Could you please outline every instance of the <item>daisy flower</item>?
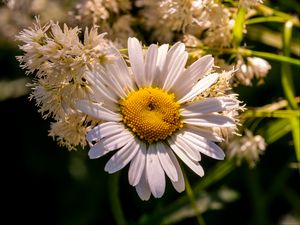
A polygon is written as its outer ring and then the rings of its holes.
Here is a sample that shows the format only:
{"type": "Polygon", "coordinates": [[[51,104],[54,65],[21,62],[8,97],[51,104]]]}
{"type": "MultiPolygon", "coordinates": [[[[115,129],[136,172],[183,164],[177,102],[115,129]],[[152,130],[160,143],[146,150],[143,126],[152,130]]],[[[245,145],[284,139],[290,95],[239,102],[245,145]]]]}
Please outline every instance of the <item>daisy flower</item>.
{"type": "Polygon", "coordinates": [[[91,84],[92,94],[91,99],[77,102],[77,109],[99,120],[100,124],[87,133],[87,140],[91,146],[88,154],[91,159],[95,159],[113,151],[117,151],[106,164],[105,169],[109,174],[120,170],[130,163],[128,174],[129,183],[136,188],[137,193],[142,200],[148,200],[152,194],[157,199],[164,194],[166,182],[165,174],[171,181],[173,186],[179,193],[185,189],[183,174],[178,161],[178,157],[193,171],[200,176],[204,176],[204,170],[199,163],[202,154],[220,160],[224,159],[224,151],[215,143],[223,140],[213,128],[231,128],[236,126],[234,118],[227,116],[226,111],[236,110],[239,106],[239,102],[233,95],[213,97],[201,97],[201,93],[205,91],[218,81],[219,73],[211,73],[214,60],[210,54],[199,59],[187,68],[185,68],[188,57],[184,44],[179,42],[170,47],[166,44],[160,46],[153,44],[144,52],[140,43],[136,38],[128,38],[128,52],[131,68],[129,69],[118,51],[113,49],[116,59],[111,63],[95,66],[93,70],[87,73],[87,80],[91,84]]]}

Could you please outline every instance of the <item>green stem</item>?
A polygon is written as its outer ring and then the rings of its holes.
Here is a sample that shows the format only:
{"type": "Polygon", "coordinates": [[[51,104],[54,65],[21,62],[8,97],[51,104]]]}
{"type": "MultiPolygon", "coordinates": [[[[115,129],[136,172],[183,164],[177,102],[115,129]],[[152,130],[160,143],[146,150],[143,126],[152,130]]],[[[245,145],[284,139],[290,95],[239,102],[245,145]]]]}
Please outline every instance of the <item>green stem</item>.
{"type": "Polygon", "coordinates": [[[293,65],[300,66],[300,60],[286,56],[267,52],[255,51],[249,49],[241,48],[225,48],[219,49],[215,48],[201,47],[201,49],[194,50],[190,52],[190,54],[194,54],[201,50],[201,53],[204,49],[207,53],[216,54],[222,54],[226,53],[231,54],[239,54],[243,56],[255,56],[263,58],[277,61],[282,62],[288,63],[293,65]]]}
{"type": "Polygon", "coordinates": [[[286,20],[286,21],[290,20],[296,27],[300,27],[300,22],[298,18],[289,14],[279,11],[273,9],[265,5],[261,4],[260,4],[255,8],[259,11],[265,15],[271,16],[272,15],[278,16],[286,20]]]}
{"type": "MultiPolygon", "coordinates": [[[[286,63],[282,63],[282,83],[284,92],[291,108],[294,109],[298,109],[298,105],[295,99],[295,91],[293,78],[292,74],[292,70],[290,65],[286,63]]],[[[284,27],[283,38],[283,51],[284,55],[289,57],[290,55],[290,46],[292,34],[292,30],[293,24],[290,22],[286,22],[284,27]]]]}
{"type": "Polygon", "coordinates": [[[299,59],[295,59],[287,56],[279,55],[267,52],[254,51],[247,49],[240,48],[237,53],[240,53],[241,55],[248,56],[254,56],[261,57],[267,59],[269,59],[277,61],[284,62],[292,64],[299,66],[300,66],[300,61],[299,59]]]}
{"type": "Polygon", "coordinates": [[[300,111],[298,110],[283,110],[269,111],[257,110],[253,109],[255,110],[248,110],[244,113],[242,114],[242,118],[261,117],[267,117],[282,118],[299,117],[300,117],[300,111]]]}
{"type": "Polygon", "coordinates": [[[257,23],[274,22],[285,23],[286,21],[287,20],[283,18],[278,16],[270,16],[268,17],[258,17],[249,19],[244,23],[247,25],[257,24],[257,23]]]}
{"type": "Polygon", "coordinates": [[[108,194],[109,192],[109,197],[111,209],[115,220],[117,224],[118,225],[126,225],[127,223],[125,219],[124,214],[122,209],[121,204],[119,197],[119,180],[120,172],[118,172],[110,176],[109,183],[108,182],[109,187],[108,194]]]}
{"type": "Polygon", "coordinates": [[[191,203],[193,208],[194,208],[195,214],[199,225],[205,225],[205,222],[201,215],[201,212],[197,205],[197,201],[196,200],[192,189],[187,176],[183,168],[182,169],[182,170],[185,182],[186,192],[189,199],[191,203]]]}
{"type": "MultiPolygon", "coordinates": [[[[289,103],[289,108],[294,109],[299,109],[299,107],[296,100],[295,99],[295,91],[291,65],[286,63],[282,63],[282,68],[281,66],[282,74],[281,79],[284,92],[289,103]]],[[[295,150],[298,163],[298,170],[300,174],[300,142],[299,138],[300,132],[300,119],[296,117],[292,117],[291,119],[290,117],[290,124],[291,124],[294,143],[295,150]]],[[[293,23],[289,21],[285,23],[283,34],[283,49],[284,55],[289,56],[290,54],[290,49],[292,33],[293,23]]]]}

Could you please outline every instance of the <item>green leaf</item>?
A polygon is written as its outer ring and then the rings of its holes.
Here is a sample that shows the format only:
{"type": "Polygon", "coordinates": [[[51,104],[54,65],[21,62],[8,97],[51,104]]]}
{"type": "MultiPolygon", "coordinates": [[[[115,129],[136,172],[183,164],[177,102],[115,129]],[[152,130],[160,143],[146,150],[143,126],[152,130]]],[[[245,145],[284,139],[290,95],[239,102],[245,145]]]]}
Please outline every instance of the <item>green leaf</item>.
{"type": "Polygon", "coordinates": [[[292,127],[292,132],[294,141],[294,145],[296,153],[296,155],[298,163],[298,167],[300,170],[300,121],[299,117],[297,118],[290,118],[290,123],[292,127]]]}
{"type": "Polygon", "coordinates": [[[270,144],[273,143],[282,137],[287,134],[291,131],[291,123],[290,125],[289,119],[278,119],[276,120],[271,122],[265,126],[261,128],[258,132],[259,133],[263,136],[266,142],[266,143],[270,144]]]}
{"type": "MultiPolygon", "coordinates": [[[[299,109],[298,105],[295,99],[295,91],[293,78],[292,74],[291,65],[290,65],[286,63],[282,63],[282,84],[284,92],[289,103],[289,107],[292,109],[299,109]]],[[[300,143],[299,145],[300,130],[299,117],[290,118],[290,122],[292,127],[292,131],[296,155],[298,162],[298,168],[300,173],[300,143]]],[[[292,34],[293,23],[289,21],[285,23],[283,35],[283,49],[284,55],[289,56],[290,54],[290,45],[292,34]]]]}

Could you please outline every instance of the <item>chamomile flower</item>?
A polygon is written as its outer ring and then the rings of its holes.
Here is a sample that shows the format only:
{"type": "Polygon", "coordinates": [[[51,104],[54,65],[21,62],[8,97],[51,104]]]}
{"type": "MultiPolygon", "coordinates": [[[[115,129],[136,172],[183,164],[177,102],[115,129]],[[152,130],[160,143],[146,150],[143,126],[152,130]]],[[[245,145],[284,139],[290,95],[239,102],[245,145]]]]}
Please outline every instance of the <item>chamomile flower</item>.
{"type": "Polygon", "coordinates": [[[215,143],[224,140],[213,128],[236,127],[235,119],[223,113],[239,109],[239,102],[235,95],[211,96],[201,97],[201,93],[205,91],[219,80],[219,74],[211,72],[214,60],[210,54],[199,59],[187,68],[185,68],[188,57],[184,44],[179,42],[170,47],[166,44],[160,46],[153,44],[144,53],[140,42],[135,38],[128,38],[128,51],[131,68],[129,69],[120,54],[115,50],[116,60],[109,64],[95,66],[92,71],[87,72],[87,79],[91,86],[92,92],[89,100],[82,100],[77,102],[77,109],[100,121],[99,124],[87,133],[87,140],[91,146],[88,154],[91,159],[96,159],[112,151],[116,152],[106,164],[105,169],[109,174],[120,170],[129,164],[128,179],[130,184],[135,187],[139,197],[143,200],[148,200],[152,194],[157,199],[164,194],[167,176],[176,190],[181,193],[185,188],[184,180],[178,159],[182,160],[188,167],[201,177],[205,174],[199,162],[203,154],[218,160],[223,160],[225,156],[223,150],[215,143]]]}

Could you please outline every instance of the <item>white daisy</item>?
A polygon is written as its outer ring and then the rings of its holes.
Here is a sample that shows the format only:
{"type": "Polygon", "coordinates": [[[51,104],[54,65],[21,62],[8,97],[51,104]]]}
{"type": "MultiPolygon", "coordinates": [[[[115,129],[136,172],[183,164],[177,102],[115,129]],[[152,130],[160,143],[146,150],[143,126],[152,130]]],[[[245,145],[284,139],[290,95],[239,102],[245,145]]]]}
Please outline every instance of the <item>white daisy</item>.
{"type": "Polygon", "coordinates": [[[88,73],[87,77],[93,91],[93,100],[82,100],[77,103],[77,109],[99,120],[101,124],[89,131],[86,138],[91,145],[88,155],[92,159],[98,158],[112,151],[117,151],[107,163],[104,170],[109,173],[113,173],[123,168],[130,162],[128,175],[129,183],[135,187],[138,194],[142,200],[148,200],[152,194],[156,198],[161,197],[165,190],[165,174],[169,177],[174,187],[178,192],[182,192],[185,188],[182,172],[176,157],[181,159],[190,169],[200,176],[204,175],[203,169],[199,162],[203,154],[219,160],[224,159],[224,153],[216,143],[222,141],[222,137],[213,132],[214,128],[235,127],[234,119],[220,114],[225,112],[239,108],[239,101],[229,96],[206,98],[196,98],[205,90],[218,81],[219,73],[209,73],[213,65],[213,59],[211,55],[204,56],[185,69],[188,56],[183,43],[177,43],[170,48],[167,44],[159,46],[152,44],[144,54],[140,42],[135,38],[128,38],[128,45],[129,59],[131,66],[131,70],[128,69],[124,60],[115,49],[116,59],[113,63],[95,67],[93,71],[88,73]]]}

